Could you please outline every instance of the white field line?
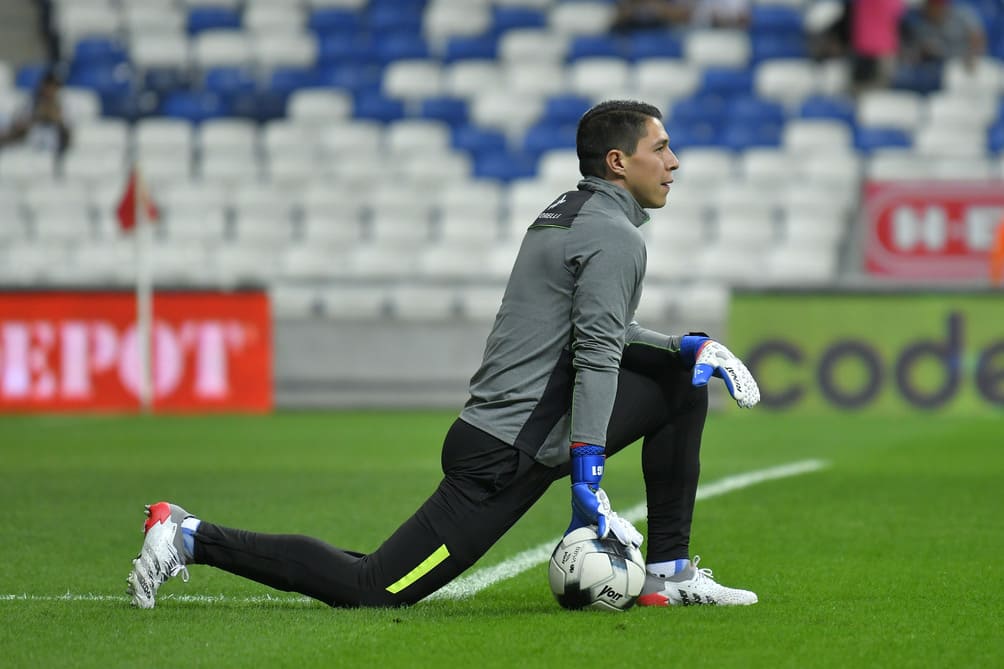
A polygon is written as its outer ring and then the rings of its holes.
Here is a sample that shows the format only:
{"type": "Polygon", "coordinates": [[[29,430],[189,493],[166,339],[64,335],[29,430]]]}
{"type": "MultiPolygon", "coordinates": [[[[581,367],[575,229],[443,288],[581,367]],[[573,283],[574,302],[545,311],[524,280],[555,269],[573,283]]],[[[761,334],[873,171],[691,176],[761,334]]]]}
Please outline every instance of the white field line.
{"type": "MultiPolygon", "coordinates": [[[[522,552],[496,565],[479,570],[457,579],[431,595],[428,599],[460,599],[469,597],[494,584],[514,577],[548,560],[560,537],[555,538],[522,552]]],[[[796,476],[825,468],[829,464],[820,460],[805,460],[753,471],[724,478],[699,487],[696,496],[698,500],[708,499],[752,486],[762,482],[796,476]]],[[[645,502],[618,514],[633,523],[645,518],[647,514],[645,502]]]]}
{"type": "MultiPolygon", "coordinates": [[[[462,599],[470,597],[497,583],[514,577],[548,560],[560,537],[555,538],[522,552],[496,565],[480,569],[449,584],[426,599],[462,599]]],[[[827,462],[819,460],[805,460],[731,476],[700,486],[697,492],[697,500],[708,499],[746,488],[767,481],[796,476],[820,470],[828,466],[827,462]]],[[[300,596],[276,596],[268,595],[237,597],[222,595],[196,595],[168,594],[158,598],[162,601],[203,604],[210,603],[304,605],[321,605],[314,600],[300,596]]],[[[39,601],[128,602],[128,597],[124,595],[94,594],[76,594],[68,592],[62,595],[0,594],[0,602],[39,601]]],[[[636,522],[645,518],[647,512],[646,505],[642,503],[619,514],[631,522],[636,522]]]]}

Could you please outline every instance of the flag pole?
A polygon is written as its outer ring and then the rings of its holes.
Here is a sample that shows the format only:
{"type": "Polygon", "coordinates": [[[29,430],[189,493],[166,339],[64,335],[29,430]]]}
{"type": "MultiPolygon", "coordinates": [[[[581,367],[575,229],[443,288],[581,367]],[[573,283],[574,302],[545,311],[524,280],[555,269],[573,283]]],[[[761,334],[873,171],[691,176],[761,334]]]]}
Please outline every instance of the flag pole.
{"type": "Polygon", "coordinates": [[[137,316],[137,338],[139,362],[139,385],[141,409],[143,413],[151,413],[153,408],[152,355],[153,309],[153,275],[151,263],[152,255],[152,227],[147,220],[145,208],[145,194],[137,161],[133,166],[136,196],[134,200],[136,228],[135,232],[137,267],[136,294],[137,316]]]}

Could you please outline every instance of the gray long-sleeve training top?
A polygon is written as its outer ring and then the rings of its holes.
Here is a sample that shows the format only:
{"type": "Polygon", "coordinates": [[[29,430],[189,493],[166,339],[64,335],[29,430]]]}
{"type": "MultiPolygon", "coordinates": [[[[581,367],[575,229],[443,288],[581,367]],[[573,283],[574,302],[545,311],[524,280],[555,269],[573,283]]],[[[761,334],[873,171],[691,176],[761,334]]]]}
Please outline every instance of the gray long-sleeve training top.
{"type": "Polygon", "coordinates": [[[626,189],[594,176],[580,181],[576,190],[564,193],[539,214],[524,237],[492,329],[488,337],[482,364],[470,381],[470,398],[459,415],[462,420],[524,451],[543,464],[554,465],[567,461],[570,441],[605,445],[608,423],[615,398],[621,357],[626,344],[639,344],[678,352],[680,339],[644,329],[632,320],[640,298],[646,266],[646,250],[639,228],[649,216],[626,189]]]}

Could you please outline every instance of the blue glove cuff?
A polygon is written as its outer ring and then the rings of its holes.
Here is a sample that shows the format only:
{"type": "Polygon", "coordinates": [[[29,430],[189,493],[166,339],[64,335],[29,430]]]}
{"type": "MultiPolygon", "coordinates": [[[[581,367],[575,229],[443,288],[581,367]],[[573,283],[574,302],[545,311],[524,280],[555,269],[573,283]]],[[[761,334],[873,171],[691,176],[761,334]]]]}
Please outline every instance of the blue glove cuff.
{"type": "Polygon", "coordinates": [[[601,446],[586,444],[573,444],[570,451],[571,457],[571,480],[573,485],[583,483],[593,486],[598,486],[602,478],[605,458],[605,449],[601,446]]]}
{"type": "Polygon", "coordinates": [[[680,347],[680,352],[683,359],[691,364],[694,364],[699,350],[704,343],[711,339],[703,334],[695,334],[693,335],[686,335],[681,338],[680,347]]]}

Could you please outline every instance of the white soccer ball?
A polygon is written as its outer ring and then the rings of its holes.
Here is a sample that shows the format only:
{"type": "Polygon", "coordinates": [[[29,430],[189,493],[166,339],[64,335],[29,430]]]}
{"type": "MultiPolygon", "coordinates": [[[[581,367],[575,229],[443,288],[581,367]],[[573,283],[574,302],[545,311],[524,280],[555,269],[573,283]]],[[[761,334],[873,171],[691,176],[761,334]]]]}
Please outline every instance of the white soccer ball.
{"type": "Polygon", "coordinates": [[[630,608],[640,594],[645,581],[645,565],[640,551],[632,546],[626,546],[611,536],[605,539],[600,539],[594,526],[579,528],[565,536],[554,549],[549,564],[549,580],[551,589],[560,606],[570,609],[594,608],[604,610],[622,611],[630,608]]]}

